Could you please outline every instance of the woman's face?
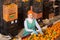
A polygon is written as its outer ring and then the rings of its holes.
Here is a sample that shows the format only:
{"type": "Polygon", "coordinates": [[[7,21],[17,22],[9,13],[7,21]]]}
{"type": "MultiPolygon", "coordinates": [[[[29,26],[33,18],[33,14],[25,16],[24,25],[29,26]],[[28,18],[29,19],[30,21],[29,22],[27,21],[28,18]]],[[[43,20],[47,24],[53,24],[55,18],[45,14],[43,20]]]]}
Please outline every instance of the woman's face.
{"type": "Polygon", "coordinates": [[[33,18],[33,15],[32,14],[28,14],[28,18],[33,18]]]}

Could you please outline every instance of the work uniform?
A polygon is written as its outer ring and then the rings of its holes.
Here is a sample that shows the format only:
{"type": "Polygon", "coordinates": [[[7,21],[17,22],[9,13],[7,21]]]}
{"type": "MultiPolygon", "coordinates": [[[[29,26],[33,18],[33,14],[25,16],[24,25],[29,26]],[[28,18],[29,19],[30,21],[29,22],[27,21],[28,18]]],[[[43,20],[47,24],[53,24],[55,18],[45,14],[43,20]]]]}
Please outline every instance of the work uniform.
{"type": "Polygon", "coordinates": [[[33,30],[36,31],[37,28],[38,28],[39,31],[40,31],[40,33],[42,33],[43,34],[42,30],[41,29],[39,25],[37,22],[36,19],[29,19],[29,18],[25,19],[25,21],[24,21],[24,32],[22,36],[24,37],[24,36],[26,36],[30,34],[33,32],[33,30]],[[36,28],[36,27],[38,27],[36,28]]]}

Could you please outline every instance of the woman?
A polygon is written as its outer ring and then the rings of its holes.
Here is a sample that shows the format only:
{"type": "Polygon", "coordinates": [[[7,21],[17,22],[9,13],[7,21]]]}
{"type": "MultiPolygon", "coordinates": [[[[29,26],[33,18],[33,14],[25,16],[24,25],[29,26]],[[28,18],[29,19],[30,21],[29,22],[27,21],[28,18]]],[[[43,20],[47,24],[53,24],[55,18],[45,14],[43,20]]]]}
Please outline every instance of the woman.
{"type": "Polygon", "coordinates": [[[30,9],[30,11],[28,11],[28,17],[25,19],[24,24],[24,30],[23,37],[30,35],[32,32],[36,34],[37,35],[38,34],[36,30],[37,29],[38,29],[41,34],[43,34],[42,30],[41,30],[40,26],[37,22],[36,19],[33,18],[33,13],[30,9]],[[36,28],[36,27],[37,27],[37,28],[36,28]]]}

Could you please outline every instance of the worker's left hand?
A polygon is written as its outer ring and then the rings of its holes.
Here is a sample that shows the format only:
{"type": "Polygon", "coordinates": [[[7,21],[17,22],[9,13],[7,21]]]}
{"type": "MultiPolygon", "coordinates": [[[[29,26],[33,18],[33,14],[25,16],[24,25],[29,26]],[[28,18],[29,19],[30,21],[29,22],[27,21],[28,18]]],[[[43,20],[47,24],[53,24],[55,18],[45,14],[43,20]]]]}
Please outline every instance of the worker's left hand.
{"type": "Polygon", "coordinates": [[[40,34],[44,35],[45,34],[41,31],[40,30],[40,34]]]}
{"type": "Polygon", "coordinates": [[[38,35],[38,32],[34,30],[33,33],[36,33],[34,34],[38,35]]]}
{"type": "Polygon", "coordinates": [[[43,35],[44,33],[42,31],[38,30],[36,30],[37,32],[43,35]]]}

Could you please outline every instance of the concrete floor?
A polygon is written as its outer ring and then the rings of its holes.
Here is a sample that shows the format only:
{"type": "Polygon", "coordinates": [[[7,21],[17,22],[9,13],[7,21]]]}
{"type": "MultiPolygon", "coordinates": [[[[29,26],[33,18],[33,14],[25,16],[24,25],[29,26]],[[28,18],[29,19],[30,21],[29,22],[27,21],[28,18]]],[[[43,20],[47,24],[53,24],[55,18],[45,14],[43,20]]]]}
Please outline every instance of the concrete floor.
{"type": "MultiPolygon", "coordinates": [[[[10,40],[12,38],[9,36],[7,36],[0,34],[0,40],[10,40]]],[[[21,37],[24,29],[22,29],[18,35],[15,36],[20,36],[21,37]]]]}
{"type": "Polygon", "coordinates": [[[4,35],[0,34],[0,40],[9,40],[9,37],[8,37],[4,35]]]}

